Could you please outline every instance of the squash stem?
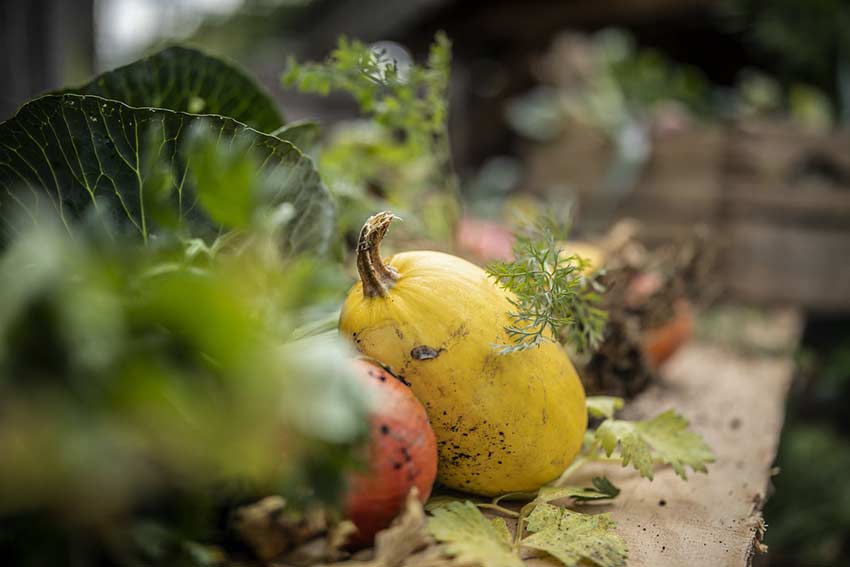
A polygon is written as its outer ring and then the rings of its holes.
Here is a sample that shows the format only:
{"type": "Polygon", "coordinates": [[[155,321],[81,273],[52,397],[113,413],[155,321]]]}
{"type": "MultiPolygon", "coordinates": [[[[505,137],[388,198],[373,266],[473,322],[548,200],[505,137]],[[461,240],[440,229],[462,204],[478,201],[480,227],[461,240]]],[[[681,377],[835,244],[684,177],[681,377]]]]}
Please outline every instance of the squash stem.
{"type": "Polygon", "coordinates": [[[358,240],[357,251],[357,267],[363,286],[363,292],[366,297],[387,297],[389,289],[393,286],[399,276],[398,272],[384,263],[380,256],[380,244],[386,233],[393,219],[397,218],[391,212],[385,211],[374,215],[367,220],[362,229],[358,240]]]}

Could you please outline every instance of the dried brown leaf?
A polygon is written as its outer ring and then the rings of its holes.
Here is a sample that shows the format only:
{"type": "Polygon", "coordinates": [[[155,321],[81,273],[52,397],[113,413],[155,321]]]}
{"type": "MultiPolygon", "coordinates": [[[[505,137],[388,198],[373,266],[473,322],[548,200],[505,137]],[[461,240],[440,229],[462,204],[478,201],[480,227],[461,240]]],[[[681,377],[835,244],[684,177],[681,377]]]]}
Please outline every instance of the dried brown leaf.
{"type": "Polygon", "coordinates": [[[327,519],[323,511],[315,510],[304,513],[287,510],[287,502],[279,496],[270,496],[252,504],[239,508],[233,513],[231,524],[240,537],[254,552],[260,559],[269,560],[327,531],[327,519]]]}
{"type": "MultiPolygon", "coordinates": [[[[338,567],[387,567],[417,566],[421,563],[409,562],[413,558],[415,553],[428,547],[433,541],[427,529],[427,522],[424,509],[419,499],[417,490],[413,488],[407,498],[404,509],[400,515],[396,518],[390,527],[379,532],[375,538],[374,554],[372,560],[353,560],[332,564],[338,567]]],[[[423,566],[437,567],[454,565],[450,563],[426,563],[423,555],[423,566]]],[[[437,559],[429,556],[428,561],[437,559]]]]}

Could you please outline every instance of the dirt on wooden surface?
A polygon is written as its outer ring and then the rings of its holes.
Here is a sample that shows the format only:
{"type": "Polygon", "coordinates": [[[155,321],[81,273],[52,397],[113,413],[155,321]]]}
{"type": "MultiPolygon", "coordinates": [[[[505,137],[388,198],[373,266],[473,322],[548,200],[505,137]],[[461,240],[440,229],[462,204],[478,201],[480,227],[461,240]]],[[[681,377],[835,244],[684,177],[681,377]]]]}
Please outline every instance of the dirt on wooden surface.
{"type": "MultiPolygon", "coordinates": [[[[716,454],[718,460],[709,466],[709,474],[690,474],[688,483],[679,479],[669,467],[659,467],[653,481],[640,478],[634,469],[610,465],[586,468],[576,480],[576,484],[589,484],[591,477],[604,473],[623,491],[612,504],[583,507],[585,511],[610,512],[628,546],[630,567],[741,567],[749,564],[760,545],[760,533],[763,527],[760,509],[768,494],[773,463],[783,422],[785,403],[793,372],[793,351],[800,339],[800,315],[795,310],[777,310],[735,326],[759,337],[758,328],[771,337],[772,349],[750,348],[745,335],[737,345],[706,340],[696,341],[676,354],[661,372],[661,379],[628,404],[627,418],[649,417],[671,408],[687,417],[696,431],[703,435],[716,454]]],[[[539,567],[557,564],[531,557],[526,564],[539,567]]]]}

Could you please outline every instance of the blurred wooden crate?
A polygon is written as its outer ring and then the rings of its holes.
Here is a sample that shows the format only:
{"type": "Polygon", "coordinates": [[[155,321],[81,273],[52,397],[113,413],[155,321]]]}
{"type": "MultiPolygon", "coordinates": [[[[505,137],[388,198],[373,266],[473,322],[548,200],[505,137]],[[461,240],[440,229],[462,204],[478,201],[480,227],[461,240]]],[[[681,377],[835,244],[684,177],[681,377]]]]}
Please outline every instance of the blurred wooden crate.
{"type": "Polygon", "coordinates": [[[587,142],[588,137],[574,134],[543,150],[530,150],[527,189],[538,194],[558,185],[572,187],[579,204],[579,228],[592,232],[620,218],[631,217],[642,221],[645,239],[653,243],[686,237],[698,225],[708,226],[722,246],[717,276],[732,298],[765,304],[796,304],[812,310],[850,311],[850,132],[816,136],[791,123],[750,121],[718,126],[697,126],[653,134],[653,152],[630,191],[622,196],[611,191],[604,180],[613,149],[608,144],[587,142]]]}
{"type": "Polygon", "coordinates": [[[807,133],[792,124],[773,122],[750,122],[730,126],[725,161],[726,175],[721,229],[726,230],[732,246],[724,256],[726,283],[731,293],[744,299],[801,304],[812,310],[827,311],[837,310],[850,311],[850,132],[822,136],[807,133]]]}

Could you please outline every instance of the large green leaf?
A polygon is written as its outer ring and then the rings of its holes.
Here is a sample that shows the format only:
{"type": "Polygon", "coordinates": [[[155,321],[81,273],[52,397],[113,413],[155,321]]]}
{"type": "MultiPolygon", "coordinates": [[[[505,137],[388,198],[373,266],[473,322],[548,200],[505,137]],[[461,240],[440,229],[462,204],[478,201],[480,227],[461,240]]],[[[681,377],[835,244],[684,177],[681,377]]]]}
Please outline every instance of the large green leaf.
{"type": "MultiPolygon", "coordinates": [[[[245,210],[246,201],[272,206],[288,202],[293,206],[286,216],[292,219],[282,228],[282,240],[290,250],[324,249],[333,228],[334,206],[311,161],[289,142],[261,133],[231,119],[212,115],[197,115],[152,108],[142,109],[94,96],[67,94],[43,96],[23,106],[15,117],[0,125],[0,239],[5,243],[21,217],[37,220],[46,210],[55,212],[70,231],[74,221],[93,209],[136,232],[146,241],[168,222],[192,229],[228,222],[227,218],[242,218],[249,213],[214,214],[229,206],[226,200],[245,210]],[[201,171],[207,150],[199,158],[191,142],[200,138],[217,149],[249,156],[256,163],[252,169],[262,187],[251,194],[222,195],[223,187],[204,187],[209,172],[201,171]],[[213,202],[211,210],[199,205],[213,202]]],[[[232,192],[252,191],[252,187],[234,186],[232,192]]]]}
{"type": "Polygon", "coordinates": [[[306,153],[311,154],[313,149],[317,147],[321,138],[321,127],[317,122],[309,120],[300,120],[285,125],[270,133],[279,138],[290,142],[306,153]]]}
{"type": "Polygon", "coordinates": [[[98,76],[88,84],[64,92],[88,95],[95,95],[123,102],[131,106],[162,108],[196,114],[216,114],[232,118],[263,132],[270,132],[282,126],[284,120],[271,96],[252,79],[235,66],[196,50],[183,47],[171,47],[155,54],[98,76]]]}

